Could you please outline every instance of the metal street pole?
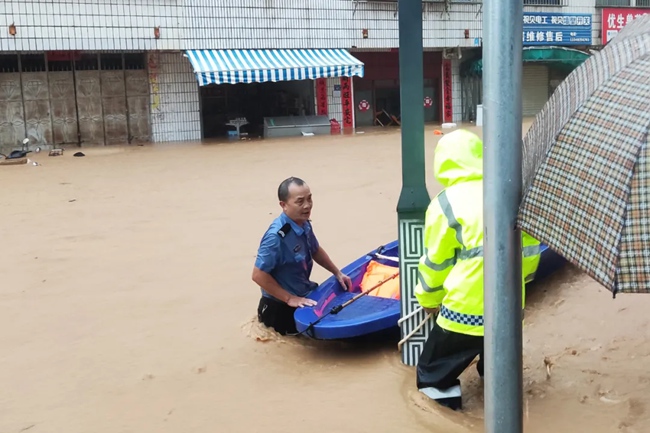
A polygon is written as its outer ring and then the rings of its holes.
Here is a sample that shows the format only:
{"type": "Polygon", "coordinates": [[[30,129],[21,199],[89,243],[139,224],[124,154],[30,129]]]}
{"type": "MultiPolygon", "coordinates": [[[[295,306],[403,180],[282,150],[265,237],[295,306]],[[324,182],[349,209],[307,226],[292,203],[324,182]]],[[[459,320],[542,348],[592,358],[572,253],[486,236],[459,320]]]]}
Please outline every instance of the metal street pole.
{"type": "Polygon", "coordinates": [[[484,163],[484,227],[485,349],[485,433],[523,433],[522,317],[521,236],[515,223],[522,192],[522,114],[521,99],[522,65],[523,2],[519,0],[484,1],[483,8],[483,53],[484,163]]]}
{"type": "MultiPolygon", "coordinates": [[[[399,72],[400,86],[402,161],[402,188],[397,207],[400,268],[401,311],[402,317],[410,313],[417,305],[414,295],[417,278],[417,268],[419,259],[423,252],[423,235],[425,213],[430,201],[426,186],[425,169],[424,128],[424,106],[423,51],[422,0],[399,0],[398,6],[399,22],[399,72]]],[[[407,365],[415,365],[420,352],[426,338],[424,334],[413,336],[402,348],[402,362],[407,365]]],[[[419,313],[402,324],[402,336],[408,334],[424,317],[423,313],[419,313]]]]}

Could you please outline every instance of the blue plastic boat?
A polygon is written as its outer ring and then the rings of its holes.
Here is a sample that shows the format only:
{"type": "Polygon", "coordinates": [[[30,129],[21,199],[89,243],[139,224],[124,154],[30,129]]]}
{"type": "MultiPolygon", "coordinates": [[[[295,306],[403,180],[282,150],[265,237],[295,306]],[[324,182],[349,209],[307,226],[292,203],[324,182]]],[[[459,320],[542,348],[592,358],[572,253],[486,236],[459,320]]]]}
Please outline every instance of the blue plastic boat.
{"type": "MultiPolygon", "coordinates": [[[[400,317],[400,300],[367,295],[360,298],[346,307],[336,314],[330,314],[319,322],[307,330],[310,325],[326,314],[333,308],[344,303],[360,293],[359,287],[370,261],[376,261],[382,264],[394,267],[396,272],[399,271],[397,262],[389,257],[398,258],[398,241],[394,241],[361,257],[343,268],[342,272],[350,276],[355,288],[352,293],[345,291],[333,276],[329,278],[308,296],[319,303],[314,307],[305,307],[297,309],[294,315],[297,330],[312,338],[327,340],[352,338],[387,330],[396,326],[400,317]]],[[[556,270],[565,260],[546,246],[542,245],[540,264],[534,280],[540,279],[556,270]]]]}

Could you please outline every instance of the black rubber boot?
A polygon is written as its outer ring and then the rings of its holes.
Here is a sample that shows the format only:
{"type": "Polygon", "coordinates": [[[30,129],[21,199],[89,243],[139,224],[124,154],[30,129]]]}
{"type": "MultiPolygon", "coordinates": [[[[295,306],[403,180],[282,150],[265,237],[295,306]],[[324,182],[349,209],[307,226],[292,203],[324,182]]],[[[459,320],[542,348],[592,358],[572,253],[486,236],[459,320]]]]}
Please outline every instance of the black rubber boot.
{"type": "Polygon", "coordinates": [[[440,399],[438,400],[433,400],[437,403],[441,405],[449,408],[455,411],[462,410],[462,398],[460,397],[453,397],[451,398],[440,399]]]}

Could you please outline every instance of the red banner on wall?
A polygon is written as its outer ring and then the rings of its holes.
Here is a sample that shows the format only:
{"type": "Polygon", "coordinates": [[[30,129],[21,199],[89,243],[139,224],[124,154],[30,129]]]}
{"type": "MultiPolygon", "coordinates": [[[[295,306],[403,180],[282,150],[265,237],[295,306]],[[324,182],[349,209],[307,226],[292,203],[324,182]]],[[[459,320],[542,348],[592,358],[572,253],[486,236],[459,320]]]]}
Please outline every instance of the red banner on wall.
{"type": "Polygon", "coordinates": [[[316,80],[316,91],[317,111],[317,115],[328,115],[328,105],[327,84],[327,80],[324,78],[320,78],[316,80]]]}
{"type": "Polygon", "coordinates": [[[452,122],[453,120],[452,80],[452,71],[451,60],[445,59],[442,63],[442,72],[443,116],[443,123],[452,122]]]}
{"type": "Polygon", "coordinates": [[[353,128],[353,99],[352,95],[351,82],[349,77],[341,77],[341,97],[343,113],[343,128],[353,128]]]}
{"type": "Polygon", "coordinates": [[[609,41],[614,38],[619,31],[626,25],[634,19],[650,13],[650,9],[628,8],[602,8],[602,44],[604,45],[609,41]]]}

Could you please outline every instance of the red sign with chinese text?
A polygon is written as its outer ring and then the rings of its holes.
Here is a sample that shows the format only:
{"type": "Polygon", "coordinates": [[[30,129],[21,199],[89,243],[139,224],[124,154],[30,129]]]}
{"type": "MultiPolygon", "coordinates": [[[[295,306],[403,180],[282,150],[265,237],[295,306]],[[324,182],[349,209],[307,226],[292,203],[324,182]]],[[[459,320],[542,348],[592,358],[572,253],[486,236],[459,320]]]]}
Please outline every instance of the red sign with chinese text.
{"type": "Polygon", "coordinates": [[[317,111],[317,115],[328,115],[328,103],[327,86],[327,82],[326,78],[320,78],[316,80],[316,89],[317,111]]]}
{"type": "Polygon", "coordinates": [[[443,123],[452,122],[453,120],[452,86],[452,73],[451,60],[445,59],[442,63],[442,71],[443,103],[443,123]]]}
{"type": "Polygon", "coordinates": [[[352,94],[351,81],[349,77],[341,77],[341,96],[343,115],[343,128],[353,128],[353,101],[352,94]]]}
{"type": "Polygon", "coordinates": [[[615,37],[622,28],[634,19],[650,13],[650,9],[628,8],[602,8],[602,44],[604,45],[615,37]]]}

